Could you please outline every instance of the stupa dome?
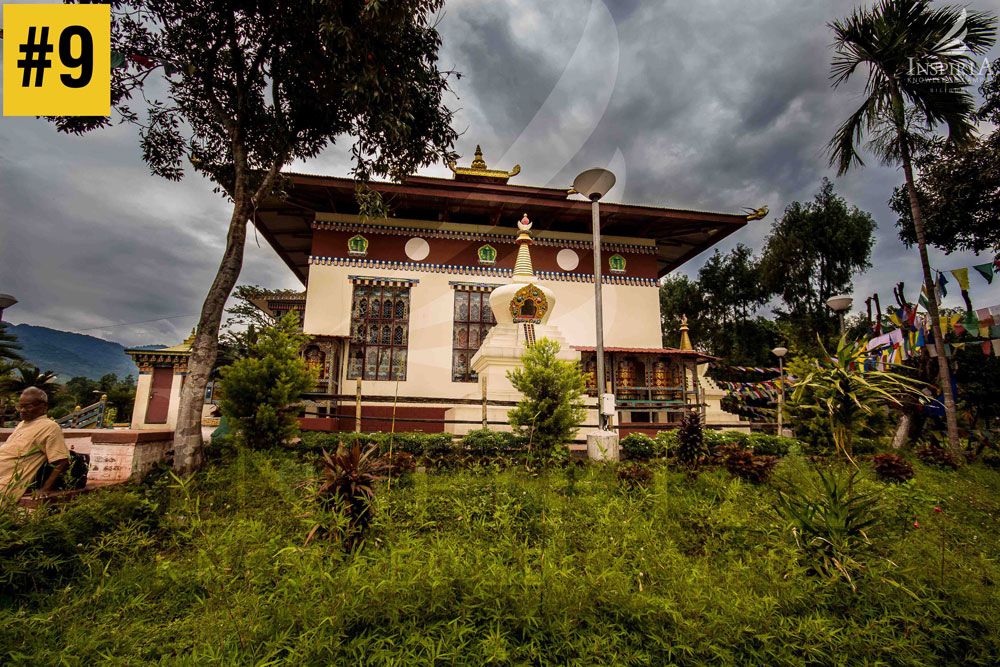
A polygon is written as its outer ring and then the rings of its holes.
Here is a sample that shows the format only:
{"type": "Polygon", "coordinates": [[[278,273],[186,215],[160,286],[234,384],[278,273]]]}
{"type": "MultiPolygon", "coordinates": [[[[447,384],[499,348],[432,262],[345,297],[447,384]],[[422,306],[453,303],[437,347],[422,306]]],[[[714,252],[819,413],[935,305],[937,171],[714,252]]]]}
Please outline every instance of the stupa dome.
{"type": "Polygon", "coordinates": [[[489,300],[491,309],[498,324],[526,323],[539,324],[546,324],[554,309],[556,300],[553,291],[539,283],[533,271],[530,253],[531,237],[530,232],[532,225],[526,213],[518,223],[519,234],[517,239],[518,251],[511,283],[497,288],[491,294],[489,300]]]}

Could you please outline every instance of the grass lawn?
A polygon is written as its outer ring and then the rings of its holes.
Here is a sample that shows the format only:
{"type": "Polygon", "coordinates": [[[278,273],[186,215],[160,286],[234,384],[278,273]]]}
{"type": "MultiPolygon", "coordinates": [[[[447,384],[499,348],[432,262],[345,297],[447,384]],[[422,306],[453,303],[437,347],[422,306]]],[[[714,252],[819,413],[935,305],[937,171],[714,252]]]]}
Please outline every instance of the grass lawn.
{"type": "Polygon", "coordinates": [[[660,466],[649,489],[623,490],[612,467],[586,466],[530,474],[522,470],[417,473],[409,483],[381,489],[368,543],[351,555],[329,539],[303,543],[311,528],[324,518],[309,496],[315,469],[309,459],[284,452],[244,452],[209,467],[183,486],[167,475],[141,489],[120,489],[92,495],[59,512],[0,530],[3,596],[0,608],[0,662],[7,664],[171,663],[324,664],[995,664],[1000,651],[1000,472],[974,464],[955,472],[917,465],[916,479],[904,485],[882,485],[866,468],[863,488],[880,492],[879,523],[868,532],[871,548],[858,554],[854,583],[815,574],[790,530],[773,510],[777,483],[815,484],[814,465],[797,456],[783,458],[769,485],[753,486],[717,469],[695,477],[660,466]]]}

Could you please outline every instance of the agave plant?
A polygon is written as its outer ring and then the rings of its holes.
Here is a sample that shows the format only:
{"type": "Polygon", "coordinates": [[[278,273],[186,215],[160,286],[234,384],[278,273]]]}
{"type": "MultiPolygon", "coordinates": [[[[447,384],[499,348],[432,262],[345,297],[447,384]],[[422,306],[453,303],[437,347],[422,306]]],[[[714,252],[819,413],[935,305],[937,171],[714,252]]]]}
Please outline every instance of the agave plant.
{"type": "Polygon", "coordinates": [[[823,346],[823,356],[817,360],[812,371],[799,379],[793,386],[793,401],[805,403],[809,400],[815,402],[812,407],[828,417],[837,453],[842,453],[853,463],[851,458],[853,437],[860,421],[871,415],[884,404],[902,406],[904,397],[911,396],[922,402],[928,400],[921,390],[928,385],[920,381],[891,371],[864,368],[865,348],[863,343],[851,341],[842,336],[835,355],[830,355],[823,346]]]}
{"type": "MultiPolygon", "coordinates": [[[[347,520],[343,538],[346,548],[353,548],[369,526],[372,518],[372,502],[375,496],[375,484],[389,472],[389,465],[384,458],[376,456],[376,447],[372,446],[363,452],[356,443],[350,450],[341,445],[333,455],[323,449],[321,462],[323,482],[317,491],[317,496],[324,509],[335,511],[347,520]]],[[[315,526],[309,535],[306,542],[311,540],[323,527],[315,526]]],[[[330,534],[337,532],[327,529],[330,534]]]]}

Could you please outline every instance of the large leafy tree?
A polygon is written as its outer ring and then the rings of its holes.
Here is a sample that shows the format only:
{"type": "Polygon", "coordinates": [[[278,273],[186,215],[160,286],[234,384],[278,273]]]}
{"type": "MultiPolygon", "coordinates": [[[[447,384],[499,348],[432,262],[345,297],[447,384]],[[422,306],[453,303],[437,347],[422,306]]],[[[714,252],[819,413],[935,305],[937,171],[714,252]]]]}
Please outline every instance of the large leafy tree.
{"type": "MultiPolygon", "coordinates": [[[[913,155],[916,138],[943,124],[948,127],[948,140],[955,145],[967,145],[974,136],[975,103],[969,91],[969,69],[977,67],[974,55],[985,53],[994,41],[995,19],[987,14],[954,7],[932,8],[929,0],[881,0],[870,8],[859,8],[848,18],[832,22],[835,52],[831,72],[834,87],[844,84],[862,67],[868,71],[863,102],[839,128],[830,143],[831,161],[841,175],[854,165],[863,163],[857,147],[867,133],[869,146],[887,164],[902,164],[925,285],[929,294],[934,294],[934,284],[928,259],[926,234],[913,172],[913,155]]],[[[959,449],[958,425],[948,363],[939,364],[946,413],[949,445],[954,451],[959,449]]],[[[930,299],[929,309],[936,350],[940,358],[946,358],[935,299],[930,299]]]]}
{"type": "MultiPolygon", "coordinates": [[[[921,147],[914,157],[917,174],[916,187],[927,242],[948,252],[963,250],[979,253],[989,251],[1000,254],[1000,128],[985,137],[972,140],[967,146],[959,146],[938,138],[921,147]]],[[[1000,58],[993,62],[990,76],[986,78],[980,90],[986,100],[978,117],[1000,127],[1000,58]]],[[[895,189],[890,205],[899,218],[897,222],[900,239],[909,246],[917,242],[907,190],[904,186],[895,189]]]]}
{"type": "Polygon", "coordinates": [[[774,324],[763,318],[754,316],[770,295],[760,279],[759,262],[750,248],[740,244],[728,253],[714,252],[701,268],[695,282],[684,276],[667,277],[660,287],[661,322],[664,344],[676,347],[679,343],[679,329],[682,315],[687,315],[690,337],[694,346],[733,363],[766,364],[772,360],[769,351],[780,337],[774,324]]]}
{"type": "MultiPolygon", "coordinates": [[[[451,153],[456,134],[450,125],[451,113],[443,104],[448,78],[436,65],[440,40],[433,19],[443,0],[383,0],[237,2],[233,0],[112,0],[112,50],[125,66],[112,70],[112,105],[124,119],[139,123],[141,154],[153,173],[175,181],[182,177],[186,162],[213,181],[232,206],[223,258],[203,304],[179,408],[174,444],[175,467],[183,473],[197,466],[201,458],[201,400],[217,354],[219,328],[226,302],[242,267],[246,226],[258,204],[281,189],[280,170],[293,160],[311,158],[339,138],[351,138],[356,173],[362,180],[374,174],[399,179],[451,153]],[[130,102],[151,97],[161,88],[147,85],[160,77],[166,96],[144,103],[144,121],[130,102]]],[[[56,118],[60,130],[79,133],[111,124],[108,118],[56,118]]]]}
{"type": "Polygon", "coordinates": [[[824,179],[812,202],[792,202],[779,220],[775,222],[765,244],[761,261],[761,278],[767,289],[781,297],[785,309],[778,314],[788,321],[792,330],[804,334],[797,337],[804,347],[814,347],[818,334],[825,338],[836,330],[836,318],[826,306],[827,299],[836,294],[851,291],[854,274],[869,268],[876,224],[871,215],[848,203],[834,191],[833,183],[824,179]]]}

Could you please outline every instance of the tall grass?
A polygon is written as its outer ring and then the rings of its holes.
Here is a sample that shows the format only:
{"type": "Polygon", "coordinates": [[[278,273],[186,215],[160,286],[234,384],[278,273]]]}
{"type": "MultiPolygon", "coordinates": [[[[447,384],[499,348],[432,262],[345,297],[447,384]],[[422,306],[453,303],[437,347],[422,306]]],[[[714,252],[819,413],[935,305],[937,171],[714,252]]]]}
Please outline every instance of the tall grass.
{"type": "MultiPolygon", "coordinates": [[[[955,473],[917,465],[916,479],[890,487],[875,481],[867,470],[859,488],[879,492],[880,525],[870,531],[873,552],[852,589],[811,574],[803,552],[773,508],[777,497],[774,486],[747,484],[720,470],[708,470],[696,478],[659,466],[649,488],[622,489],[613,466],[550,470],[534,475],[517,470],[416,473],[413,483],[380,491],[366,546],[351,554],[328,542],[303,543],[320,510],[311,500],[316,468],[290,453],[245,451],[185,482],[167,476],[145,490],[160,511],[158,522],[125,521],[79,549],[80,568],[51,590],[23,591],[0,608],[0,663],[36,664],[161,661],[180,664],[672,664],[857,664],[992,664],[1000,651],[999,554],[1000,473],[972,464],[955,473]],[[947,536],[946,575],[939,568],[942,534],[947,536]]],[[[816,485],[813,465],[793,455],[782,460],[774,474],[776,484],[816,485]]],[[[95,506],[116,496],[114,492],[86,500],[95,506]]]]}

